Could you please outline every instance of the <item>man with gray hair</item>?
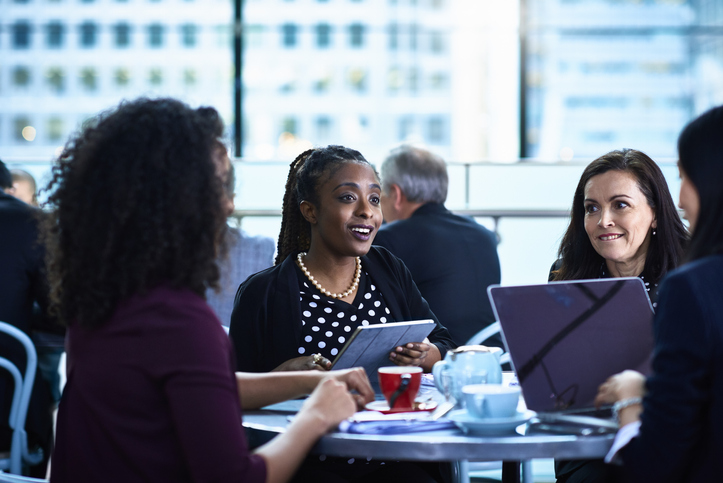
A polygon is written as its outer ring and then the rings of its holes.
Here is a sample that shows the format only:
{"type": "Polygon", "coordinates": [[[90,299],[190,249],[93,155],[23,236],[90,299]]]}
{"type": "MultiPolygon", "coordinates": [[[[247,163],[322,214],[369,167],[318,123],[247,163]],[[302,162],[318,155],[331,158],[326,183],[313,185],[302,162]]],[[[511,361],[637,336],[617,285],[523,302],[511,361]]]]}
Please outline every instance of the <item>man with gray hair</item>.
{"type": "MultiPolygon", "coordinates": [[[[462,345],[477,332],[495,321],[486,291],[487,286],[500,282],[500,265],[497,253],[497,239],[495,234],[468,217],[456,215],[445,208],[448,188],[448,176],[445,161],[425,150],[404,145],[390,153],[381,166],[382,190],[382,211],[386,222],[377,233],[374,243],[384,247],[403,260],[422,294],[441,323],[447,328],[458,345],[462,345]]],[[[487,344],[501,346],[501,340],[497,338],[487,344]]]]}

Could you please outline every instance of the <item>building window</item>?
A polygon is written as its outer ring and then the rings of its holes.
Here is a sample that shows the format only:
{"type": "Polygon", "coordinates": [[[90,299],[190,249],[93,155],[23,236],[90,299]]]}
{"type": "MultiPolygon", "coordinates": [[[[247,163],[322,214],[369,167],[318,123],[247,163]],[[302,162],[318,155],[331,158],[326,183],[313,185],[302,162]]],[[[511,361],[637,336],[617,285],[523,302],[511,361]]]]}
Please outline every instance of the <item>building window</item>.
{"type": "Polygon", "coordinates": [[[47,136],[49,141],[60,141],[64,136],[64,127],[63,120],[58,117],[51,117],[48,121],[47,126],[47,130],[48,134],[47,136]]]}
{"type": "Polygon", "coordinates": [[[163,74],[162,70],[158,68],[154,68],[149,71],[149,83],[154,86],[160,86],[163,82],[163,74]]]}
{"type": "Polygon", "coordinates": [[[157,48],[162,47],[163,43],[163,39],[164,27],[160,24],[151,24],[148,28],[148,45],[153,48],[157,48]]]}
{"type": "Polygon", "coordinates": [[[366,72],[362,69],[356,68],[358,69],[351,69],[348,74],[348,80],[350,85],[354,91],[361,93],[366,91],[367,83],[367,77],[366,72]]]}
{"type": "Polygon", "coordinates": [[[292,117],[285,117],[282,122],[282,134],[285,133],[296,136],[298,127],[296,118],[292,117]]]}
{"type": "Polygon", "coordinates": [[[34,128],[30,124],[30,119],[25,116],[19,116],[14,119],[14,139],[17,141],[21,141],[28,140],[32,141],[34,138],[34,128]]]}
{"type": "Polygon", "coordinates": [[[332,81],[332,77],[330,73],[326,73],[314,82],[313,88],[316,93],[326,93],[330,90],[332,81]]]}
{"type": "Polygon", "coordinates": [[[418,44],[419,28],[416,24],[412,24],[409,28],[409,49],[415,51],[413,50],[417,50],[418,44]]]}
{"type": "Polygon", "coordinates": [[[353,24],[349,26],[350,42],[350,46],[355,47],[362,47],[364,43],[364,39],[365,27],[361,24],[353,24]]]}
{"type": "Polygon", "coordinates": [[[14,68],[12,74],[12,81],[15,86],[24,87],[29,86],[31,79],[31,74],[28,68],[23,66],[19,66],[14,68]]]}
{"type": "Polygon", "coordinates": [[[331,28],[330,24],[319,24],[315,27],[316,33],[316,43],[317,47],[322,48],[326,48],[330,46],[331,28]]]}
{"type": "Polygon", "coordinates": [[[445,136],[445,125],[444,120],[442,116],[433,116],[428,119],[427,126],[427,138],[428,142],[435,144],[440,144],[444,142],[445,136]]]}
{"type": "Polygon", "coordinates": [[[80,27],[80,45],[85,48],[95,47],[97,40],[97,31],[98,27],[95,23],[89,21],[83,22],[80,27]]]}
{"type": "Polygon", "coordinates": [[[18,49],[24,49],[30,47],[30,41],[31,27],[28,21],[16,21],[12,28],[12,42],[13,48],[18,49]]]}
{"type": "Polygon", "coordinates": [[[114,73],[114,80],[116,85],[121,87],[126,86],[130,83],[130,71],[126,68],[117,68],[114,73]]]}
{"type": "Polygon", "coordinates": [[[331,134],[331,117],[323,115],[318,117],[317,117],[315,122],[316,128],[316,137],[320,140],[328,139],[331,134]]]}
{"type": "Polygon", "coordinates": [[[64,36],[64,25],[56,21],[52,21],[47,26],[47,46],[51,48],[55,48],[63,46],[64,36]]]}
{"type": "Polygon", "coordinates": [[[183,81],[184,85],[191,87],[196,85],[197,81],[197,73],[195,69],[191,68],[186,68],[183,72],[183,81]]]}
{"type": "Polygon", "coordinates": [[[81,83],[87,91],[95,91],[97,88],[98,77],[95,69],[91,67],[86,68],[82,69],[80,75],[81,83]]]}
{"type": "Polygon", "coordinates": [[[119,48],[128,47],[130,44],[130,33],[131,27],[128,23],[122,22],[117,24],[113,26],[114,36],[114,42],[115,46],[119,48]]]}
{"type": "Polygon", "coordinates": [[[399,28],[397,23],[393,23],[388,26],[388,35],[389,41],[388,46],[390,50],[397,50],[399,45],[399,28]]]}
{"type": "Polygon", "coordinates": [[[182,45],[189,48],[197,46],[197,26],[192,24],[185,24],[181,26],[181,31],[182,45]]]}
{"type": "Polygon", "coordinates": [[[394,93],[398,92],[402,88],[403,82],[401,71],[398,67],[392,67],[389,71],[387,77],[387,84],[389,92],[394,93]]]}
{"type": "Polygon", "coordinates": [[[249,25],[244,29],[245,45],[249,47],[262,47],[264,43],[264,40],[266,28],[261,25],[249,25]]]}
{"type": "Polygon", "coordinates": [[[446,73],[442,72],[437,72],[430,75],[429,81],[429,85],[432,90],[442,90],[446,88],[448,83],[448,78],[446,73]]]}
{"type": "Polygon", "coordinates": [[[399,141],[405,141],[413,133],[414,125],[414,118],[411,116],[404,116],[399,119],[398,130],[398,137],[399,141]]]}
{"type": "Polygon", "coordinates": [[[288,48],[295,47],[297,43],[297,35],[298,27],[294,24],[283,24],[282,27],[282,43],[284,47],[288,48]]]}
{"type": "Polygon", "coordinates": [[[60,93],[64,91],[65,85],[65,76],[64,72],[61,68],[57,67],[51,67],[46,73],[46,77],[48,84],[52,91],[56,93],[60,93]]]}
{"type": "Polygon", "coordinates": [[[439,54],[445,52],[445,43],[444,34],[441,32],[430,32],[430,50],[432,53],[439,54]]]}
{"type": "Polygon", "coordinates": [[[412,93],[416,93],[419,88],[419,70],[416,68],[410,68],[408,72],[408,90],[412,93]]]}

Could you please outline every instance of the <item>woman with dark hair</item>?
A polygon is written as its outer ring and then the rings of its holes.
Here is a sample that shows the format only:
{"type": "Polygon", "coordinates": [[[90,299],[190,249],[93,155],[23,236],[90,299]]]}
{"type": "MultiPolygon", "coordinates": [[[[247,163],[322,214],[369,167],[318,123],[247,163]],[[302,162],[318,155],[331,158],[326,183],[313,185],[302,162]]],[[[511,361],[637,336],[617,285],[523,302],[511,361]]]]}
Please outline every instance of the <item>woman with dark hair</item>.
{"type": "Polygon", "coordinates": [[[410,341],[389,354],[393,364],[422,366],[427,372],[454,345],[447,331],[439,323],[420,293],[403,263],[385,249],[371,245],[382,220],[380,203],[381,189],[376,171],[358,151],[340,146],[329,146],[305,151],[291,165],[284,198],[282,223],[275,266],[251,277],[238,288],[229,332],[235,346],[239,370],[258,372],[275,370],[328,369],[334,357],[357,326],[361,325],[418,319],[434,319],[438,324],[429,337],[430,342],[410,341]]]}
{"type": "Polygon", "coordinates": [[[559,248],[559,258],[550,274],[551,281],[633,276],[639,276],[645,280],[652,302],[656,302],[657,285],[664,275],[679,264],[688,236],[686,230],[678,214],[661,170],[653,160],[640,151],[626,149],[607,153],[589,164],[583,173],[574,194],[570,223],[559,248]]]}
{"type": "MultiPolygon", "coordinates": [[[[554,281],[602,278],[640,277],[644,282],[653,306],[657,305],[657,287],[663,276],[679,264],[688,235],[675,207],[665,179],[658,165],[644,153],[630,149],[610,152],[596,159],[585,168],[574,194],[570,223],[559,249],[560,258],[553,266],[549,278],[554,281]]],[[[615,480],[615,469],[604,464],[602,460],[576,460],[572,461],[556,461],[556,474],[558,483],[601,482],[615,480]]]]}
{"type": "Polygon", "coordinates": [[[287,481],[318,438],[354,412],[357,405],[346,386],[359,390],[358,406],[374,397],[363,370],[342,371],[324,381],[317,371],[265,375],[234,373],[231,343],[203,296],[207,287],[216,285],[219,271],[215,261],[221,247],[226,205],[230,202],[223,188],[231,164],[219,139],[224,128],[217,112],[210,108],[192,109],[172,99],[146,100],[140,99],[102,115],[67,145],[57,162],[49,188],[55,210],[46,230],[52,305],[67,325],[68,379],[58,413],[56,446],[52,457],[51,481],[142,481],[165,482],[206,481],[287,481]],[[285,434],[250,453],[241,422],[241,404],[250,409],[314,391],[285,434]]]}
{"type": "Polygon", "coordinates": [[[717,107],[696,118],[682,132],[678,144],[681,183],[679,204],[689,222],[692,237],[683,266],[669,274],[661,285],[659,306],[654,319],[655,345],[652,374],[647,378],[633,371],[626,371],[612,377],[601,386],[596,400],[596,404],[615,403],[621,428],[607,460],[621,459],[626,476],[632,481],[679,482],[707,482],[720,480],[720,458],[723,453],[723,307],[723,170],[723,107],[717,107]]]}

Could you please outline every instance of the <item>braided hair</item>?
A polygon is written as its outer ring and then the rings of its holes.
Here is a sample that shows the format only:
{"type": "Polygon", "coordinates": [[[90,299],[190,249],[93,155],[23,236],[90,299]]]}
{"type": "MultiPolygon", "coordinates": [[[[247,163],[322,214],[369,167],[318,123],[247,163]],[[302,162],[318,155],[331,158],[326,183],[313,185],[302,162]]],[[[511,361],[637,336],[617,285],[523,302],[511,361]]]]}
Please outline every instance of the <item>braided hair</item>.
{"type": "Polygon", "coordinates": [[[331,176],[346,163],[366,164],[372,168],[378,179],[378,174],[372,165],[358,151],[338,145],[330,145],[326,147],[311,149],[303,152],[291,163],[283,200],[281,229],[279,234],[277,256],[275,260],[275,265],[281,264],[288,256],[301,251],[308,251],[311,243],[311,224],[302,216],[299,206],[304,200],[319,206],[318,188],[322,183],[322,178],[326,179],[331,176]]]}

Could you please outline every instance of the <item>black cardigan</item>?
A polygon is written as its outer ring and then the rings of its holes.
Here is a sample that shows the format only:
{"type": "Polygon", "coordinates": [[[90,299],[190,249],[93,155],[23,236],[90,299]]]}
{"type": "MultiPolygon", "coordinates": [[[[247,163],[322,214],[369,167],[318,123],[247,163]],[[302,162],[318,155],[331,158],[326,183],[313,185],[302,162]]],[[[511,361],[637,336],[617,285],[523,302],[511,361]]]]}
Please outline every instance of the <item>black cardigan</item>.
{"type": "MultiPolygon", "coordinates": [[[[301,342],[301,321],[298,278],[294,266],[296,258],[295,254],[286,258],[281,264],[258,273],[248,278],[238,289],[231,318],[230,335],[236,352],[237,370],[251,372],[268,372],[282,363],[299,355],[297,350],[301,342]]],[[[433,319],[437,325],[428,339],[437,346],[442,357],[455,346],[447,329],[440,324],[416,286],[409,271],[401,261],[384,248],[373,246],[362,259],[362,266],[372,279],[383,295],[394,321],[403,321],[423,319],[433,319]]]]}

